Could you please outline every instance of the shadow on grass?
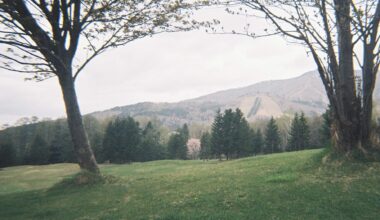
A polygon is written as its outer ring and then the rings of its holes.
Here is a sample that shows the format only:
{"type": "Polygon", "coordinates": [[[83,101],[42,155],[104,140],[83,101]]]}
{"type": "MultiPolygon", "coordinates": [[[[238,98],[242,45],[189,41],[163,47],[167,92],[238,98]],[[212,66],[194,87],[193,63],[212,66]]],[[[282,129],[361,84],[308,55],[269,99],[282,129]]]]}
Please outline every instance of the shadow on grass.
{"type": "Polygon", "coordinates": [[[50,188],[49,187],[48,191],[59,191],[63,189],[70,188],[79,188],[93,186],[109,184],[123,184],[123,180],[120,178],[112,175],[96,174],[89,172],[85,171],[81,171],[76,174],[65,178],[61,181],[55,184],[50,188]]]}
{"type": "Polygon", "coordinates": [[[0,219],[5,219],[9,220],[14,219],[92,219],[102,218],[107,219],[112,219],[112,210],[119,205],[123,203],[123,199],[127,192],[127,187],[120,179],[112,176],[96,176],[86,173],[81,172],[66,178],[47,189],[36,190],[0,195],[0,219]]]}

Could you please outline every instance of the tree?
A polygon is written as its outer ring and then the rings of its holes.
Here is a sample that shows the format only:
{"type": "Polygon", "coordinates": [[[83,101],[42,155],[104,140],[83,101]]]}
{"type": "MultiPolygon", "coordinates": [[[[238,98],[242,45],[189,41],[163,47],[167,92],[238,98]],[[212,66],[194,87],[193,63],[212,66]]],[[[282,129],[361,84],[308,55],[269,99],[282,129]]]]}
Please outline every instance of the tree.
{"type": "Polygon", "coordinates": [[[263,152],[264,143],[264,139],[260,129],[257,129],[257,131],[252,130],[252,143],[253,153],[256,155],[263,152]]]}
{"type": "Polygon", "coordinates": [[[235,111],[234,116],[234,121],[233,126],[234,130],[233,133],[233,137],[235,149],[233,149],[233,153],[235,153],[237,157],[242,157],[249,156],[251,153],[251,142],[250,144],[251,136],[251,132],[249,126],[249,125],[242,112],[238,107],[235,111]]]}
{"type": "Polygon", "coordinates": [[[200,147],[201,147],[200,154],[200,158],[204,160],[206,160],[210,159],[212,155],[212,150],[211,152],[212,147],[212,143],[211,138],[212,140],[210,133],[208,132],[206,132],[202,134],[200,142],[201,142],[200,147]]]}
{"type": "Polygon", "coordinates": [[[48,161],[53,164],[55,163],[59,163],[63,162],[63,154],[62,149],[58,143],[57,144],[55,139],[49,147],[49,157],[48,161]]]}
{"type": "Polygon", "coordinates": [[[187,141],[187,158],[193,160],[199,159],[200,155],[200,151],[201,149],[200,144],[201,144],[199,139],[193,138],[192,138],[187,141]]]}
{"type": "Polygon", "coordinates": [[[0,142],[0,167],[4,167],[13,165],[15,163],[16,155],[16,154],[13,143],[12,142],[9,138],[2,138],[0,142]]]}
{"type": "Polygon", "coordinates": [[[219,157],[220,160],[221,158],[225,143],[224,138],[225,138],[223,126],[223,117],[222,113],[218,110],[214,119],[214,121],[212,125],[211,137],[211,141],[212,145],[211,146],[211,153],[219,157]]]}
{"type": "MultiPolygon", "coordinates": [[[[376,0],[359,1],[345,0],[291,1],[286,0],[272,1],[250,0],[239,0],[240,3],[253,10],[255,17],[263,17],[271,24],[271,28],[267,28],[262,32],[253,33],[246,30],[243,34],[256,38],[276,35],[280,35],[290,42],[298,43],[307,48],[308,52],[312,57],[316,65],[330,103],[333,118],[335,143],[334,148],[336,152],[349,156],[356,152],[361,153],[370,158],[372,152],[377,150],[371,143],[371,123],[373,103],[372,99],[376,78],[380,63],[379,31],[380,15],[380,2],[376,0]],[[362,75],[355,75],[354,66],[359,66],[362,75]]],[[[247,9],[248,14],[253,11],[247,9]]]]}
{"type": "Polygon", "coordinates": [[[163,159],[165,156],[165,150],[160,142],[160,132],[155,129],[152,123],[148,122],[142,133],[142,139],[139,148],[138,159],[136,160],[141,161],[149,161],[163,159]]]}
{"type": "Polygon", "coordinates": [[[293,120],[291,124],[291,128],[289,134],[289,138],[287,150],[291,151],[295,151],[302,150],[308,148],[309,148],[309,138],[310,140],[309,133],[309,128],[304,113],[302,112],[300,116],[296,113],[293,120]]]}
{"type": "Polygon", "coordinates": [[[187,159],[187,143],[189,139],[189,132],[187,124],[184,124],[183,126],[170,136],[168,143],[168,147],[169,157],[172,159],[187,159]]]}
{"type": "Polygon", "coordinates": [[[289,137],[287,150],[290,151],[299,150],[301,149],[300,144],[301,146],[301,132],[300,120],[297,112],[296,114],[295,112],[294,117],[292,123],[290,127],[289,137]]]}
{"type": "Polygon", "coordinates": [[[74,84],[79,74],[90,61],[110,48],[121,46],[138,39],[158,33],[184,30],[188,30],[195,27],[196,23],[187,21],[189,9],[193,6],[176,0],[141,1],[89,0],[84,1],[76,0],[52,0],[48,1],[0,0],[0,44],[8,46],[5,53],[0,54],[0,58],[4,61],[0,64],[1,68],[11,71],[34,74],[29,78],[39,81],[52,77],[57,76],[62,92],[66,110],[69,128],[80,168],[95,173],[99,173],[99,169],[91,148],[84,127],[74,84]]]}
{"type": "Polygon", "coordinates": [[[30,148],[30,152],[28,158],[29,163],[37,165],[40,165],[47,164],[49,159],[49,147],[45,140],[39,135],[36,135],[32,143],[30,148]]]}
{"type": "Polygon", "coordinates": [[[304,113],[302,111],[299,119],[300,127],[300,138],[301,136],[300,145],[301,149],[306,149],[311,147],[309,145],[310,141],[310,131],[308,123],[304,113]]]}
{"type": "Polygon", "coordinates": [[[211,138],[212,148],[212,152],[220,158],[223,153],[226,156],[227,160],[233,157],[239,157],[248,156],[250,153],[250,129],[248,123],[240,109],[237,108],[234,112],[232,109],[226,109],[222,115],[219,110],[215,117],[212,127],[211,138]]]}
{"type": "Polygon", "coordinates": [[[268,123],[266,128],[265,135],[265,145],[264,152],[267,153],[275,153],[280,151],[280,138],[279,134],[278,127],[274,118],[272,117],[268,123]]]}
{"type": "Polygon", "coordinates": [[[322,115],[323,121],[322,127],[321,127],[319,132],[321,133],[322,141],[322,143],[326,146],[330,145],[331,141],[331,124],[332,126],[331,111],[329,107],[322,115]]]}
{"type": "Polygon", "coordinates": [[[135,161],[137,160],[138,148],[140,144],[141,140],[141,130],[138,123],[133,118],[129,117],[125,119],[118,118],[110,123],[107,127],[104,139],[103,146],[103,150],[106,161],[107,160],[114,163],[122,163],[135,161]]]}

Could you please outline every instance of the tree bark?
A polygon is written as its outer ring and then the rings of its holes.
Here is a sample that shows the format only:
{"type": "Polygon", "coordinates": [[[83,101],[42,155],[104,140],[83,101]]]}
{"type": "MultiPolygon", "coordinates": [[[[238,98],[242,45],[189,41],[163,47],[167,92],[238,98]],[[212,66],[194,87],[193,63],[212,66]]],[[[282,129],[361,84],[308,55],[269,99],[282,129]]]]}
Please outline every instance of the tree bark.
{"type": "Polygon", "coordinates": [[[336,124],[338,141],[337,139],[337,150],[347,153],[351,153],[355,149],[359,147],[360,141],[360,104],[357,97],[353,60],[353,51],[351,27],[350,4],[350,0],[335,0],[337,27],[338,33],[339,63],[338,76],[339,80],[336,90],[340,91],[337,96],[336,111],[336,124]]]}
{"type": "Polygon", "coordinates": [[[100,172],[95,158],[88,139],[84,126],[77,99],[75,88],[74,81],[70,73],[66,73],[64,74],[60,74],[59,81],[61,88],[64,100],[69,128],[74,146],[74,150],[76,154],[80,168],[87,171],[98,174],[100,172]]]}

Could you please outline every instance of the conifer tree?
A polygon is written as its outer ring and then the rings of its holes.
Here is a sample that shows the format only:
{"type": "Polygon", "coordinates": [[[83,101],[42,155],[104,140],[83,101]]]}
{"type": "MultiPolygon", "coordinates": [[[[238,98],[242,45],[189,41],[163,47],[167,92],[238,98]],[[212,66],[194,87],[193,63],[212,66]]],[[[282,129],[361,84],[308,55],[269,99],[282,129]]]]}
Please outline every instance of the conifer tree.
{"type": "Polygon", "coordinates": [[[327,146],[330,144],[331,140],[331,127],[333,120],[332,121],[330,106],[322,115],[323,119],[323,123],[321,128],[320,131],[323,141],[322,139],[322,143],[326,146],[327,146]]]}
{"type": "Polygon", "coordinates": [[[290,151],[300,150],[301,146],[301,132],[300,119],[297,112],[296,112],[292,121],[290,130],[289,135],[287,150],[290,151]]]}
{"type": "Polygon", "coordinates": [[[306,149],[310,147],[309,145],[310,141],[310,131],[307,120],[303,112],[302,111],[299,119],[300,127],[300,137],[301,135],[300,142],[300,148],[301,150],[306,149]]]}
{"type": "Polygon", "coordinates": [[[257,129],[256,133],[253,129],[252,134],[253,132],[252,143],[253,153],[256,155],[262,153],[263,153],[264,141],[264,139],[262,133],[260,129],[257,129]]]}
{"type": "Polygon", "coordinates": [[[272,153],[279,152],[280,150],[280,138],[279,134],[278,127],[274,118],[272,117],[268,123],[266,128],[265,135],[265,145],[264,152],[267,153],[272,153]]]}
{"type": "Polygon", "coordinates": [[[107,127],[105,135],[103,144],[103,148],[105,159],[111,162],[116,163],[122,163],[136,161],[136,157],[141,138],[139,123],[129,116],[127,119],[119,119],[119,118],[114,121],[109,123],[107,127]]]}
{"type": "Polygon", "coordinates": [[[296,151],[305,149],[309,147],[310,138],[309,129],[304,113],[303,112],[299,115],[296,113],[292,122],[291,129],[289,134],[290,136],[289,138],[287,150],[292,151],[296,151]]]}
{"type": "Polygon", "coordinates": [[[206,160],[210,159],[212,155],[211,148],[212,148],[211,135],[209,132],[206,132],[202,134],[201,139],[201,143],[200,158],[204,160],[206,159],[206,160]]]}
{"type": "Polygon", "coordinates": [[[45,140],[39,135],[36,135],[34,139],[30,148],[29,162],[32,164],[40,165],[47,164],[49,159],[49,147],[45,140]]]}
{"type": "Polygon", "coordinates": [[[221,158],[225,143],[224,138],[225,138],[223,126],[224,122],[223,121],[223,117],[222,113],[218,110],[215,117],[214,121],[212,125],[211,138],[211,153],[215,155],[221,159],[221,158]]]}
{"type": "Polygon", "coordinates": [[[15,163],[16,157],[16,153],[14,147],[14,146],[10,138],[2,138],[1,142],[0,143],[0,167],[4,167],[13,165],[15,163]]]}
{"type": "Polygon", "coordinates": [[[189,130],[187,124],[185,124],[173,134],[171,135],[169,139],[168,144],[169,157],[172,159],[187,159],[187,142],[189,138],[189,130]]]}
{"type": "Polygon", "coordinates": [[[154,160],[163,159],[165,154],[164,149],[161,143],[160,142],[160,134],[161,133],[156,130],[151,122],[148,122],[148,123],[142,132],[142,138],[141,143],[139,149],[138,157],[138,161],[150,161],[154,160]]]}

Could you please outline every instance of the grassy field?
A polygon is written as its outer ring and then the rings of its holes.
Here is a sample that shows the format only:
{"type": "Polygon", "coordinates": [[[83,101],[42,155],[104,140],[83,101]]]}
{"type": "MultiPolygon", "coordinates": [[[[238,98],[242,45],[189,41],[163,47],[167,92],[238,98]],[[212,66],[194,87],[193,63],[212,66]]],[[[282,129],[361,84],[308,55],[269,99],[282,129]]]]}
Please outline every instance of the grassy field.
{"type": "Polygon", "coordinates": [[[230,161],[160,161],[145,163],[136,163],[128,165],[101,165],[102,172],[120,178],[118,182],[83,186],[58,184],[65,178],[70,178],[79,171],[78,166],[71,164],[63,164],[43,166],[25,166],[6,168],[0,171],[0,219],[141,219],[339,219],[380,219],[380,163],[321,164],[323,153],[320,149],[300,152],[269,155],[230,161]]]}

